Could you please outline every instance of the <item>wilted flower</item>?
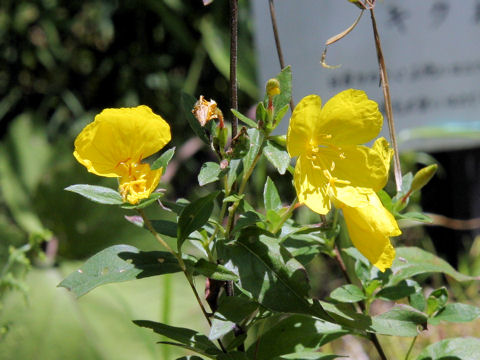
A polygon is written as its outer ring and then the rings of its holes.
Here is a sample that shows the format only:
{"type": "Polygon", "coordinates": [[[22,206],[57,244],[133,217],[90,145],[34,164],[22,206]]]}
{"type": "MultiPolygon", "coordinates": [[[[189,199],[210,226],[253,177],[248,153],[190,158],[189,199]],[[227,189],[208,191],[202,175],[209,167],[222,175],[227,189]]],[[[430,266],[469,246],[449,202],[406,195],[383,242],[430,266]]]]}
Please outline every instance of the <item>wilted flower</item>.
{"type": "Polygon", "coordinates": [[[200,123],[202,127],[206,125],[207,122],[213,119],[219,119],[221,123],[221,127],[223,128],[223,115],[220,109],[217,108],[217,103],[213,100],[208,101],[201,95],[199,99],[195,104],[192,112],[196,118],[200,123]]]}
{"type": "Polygon", "coordinates": [[[294,177],[294,182],[299,201],[320,214],[326,214],[331,208],[331,201],[343,210],[351,238],[357,248],[376,266],[382,271],[391,265],[395,254],[389,240],[389,236],[399,235],[400,231],[393,218],[383,206],[375,193],[385,186],[388,176],[390,161],[393,152],[384,138],[377,139],[371,148],[360,145],[371,140],[380,132],[383,119],[376,103],[368,98],[363,91],[350,89],[337,94],[322,107],[320,96],[310,95],[301,100],[294,110],[291,118],[287,136],[287,149],[291,157],[298,156],[294,177]],[[374,217],[376,222],[370,223],[374,217]]]}
{"type": "Polygon", "coordinates": [[[142,160],[163,148],[171,139],[170,127],[162,117],[153,113],[149,107],[143,105],[133,108],[106,109],[96,116],[94,121],[85,127],[75,140],[74,157],[91,172],[99,176],[119,178],[119,189],[124,201],[135,204],[141,200],[149,197],[159,183],[163,169],[151,170],[150,165],[142,162],[142,160]]]}

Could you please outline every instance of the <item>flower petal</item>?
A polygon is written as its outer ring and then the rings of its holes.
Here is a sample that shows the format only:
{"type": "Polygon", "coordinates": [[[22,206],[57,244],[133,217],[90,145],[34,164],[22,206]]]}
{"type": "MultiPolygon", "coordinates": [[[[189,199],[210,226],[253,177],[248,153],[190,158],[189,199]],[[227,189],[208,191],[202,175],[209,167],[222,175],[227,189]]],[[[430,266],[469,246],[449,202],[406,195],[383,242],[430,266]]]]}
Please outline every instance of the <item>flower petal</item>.
{"type": "Polygon", "coordinates": [[[321,112],[321,118],[316,130],[320,133],[333,136],[328,142],[337,146],[361,144],[366,143],[378,135],[382,127],[383,121],[382,114],[379,112],[377,103],[373,100],[369,100],[365,92],[360,90],[350,89],[338,94],[331,98],[324,106],[321,112]]]}
{"type": "Polygon", "coordinates": [[[124,168],[118,168],[119,163],[131,160],[138,162],[163,148],[171,140],[170,127],[161,116],[154,114],[150,108],[144,105],[132,108],[106,109],[96,116],[94,121],[85,127],[75,140],[75,146],[74,157],[91,172],[101,176],[112,177],[125,176],[124,168]]]}
{"type": "Polygon", "coordinates": [[[305,156],[300,156],[297,161],[295,168],[294,179],[294,183],[299,202],[308,206],[311,210],[320,214],[327,214],[331,207],[331,205],[328,194],[326,193],[327,189],[328,180],[319,168],[315,166],[311,159],[310,159],[305,156]]]}
{"type": "Polygon", "coordinates": [[[361,207],[352,207],[339,203],[344,215],[350,237],[354,246],[375,266],[382,272],[387,268],[390,268],[395,256],[395,251],[390,242],[389,237],[400,235],[401,232],[394,218],[390,212],[384,208],[377,195],[372,190],[369,193],[365,194],[368,205],[361,207]]]}
{"type": "Polygon", "coordinates": [[[391,156],[393,152],[385,138],[378,138],[375,142],[372,148],[359,145],[350,145],[339,148],[327,147],[319,149],[318,156],[324,158],[323,162],[327,164],[332,177],[345,181],[348,181],[350,186],[371,188],[376,192],[382,189],[387,183],[391,156]]]}
{"type": "Polygon", "coordinates": [[[316,95],[310,95],[303,98],[296,106],[291,117],[287,134],[287,149],[291,157],[298,156],[311,148],[310,142],[314,139],[315,129],[320,119],[321,107],[321,98],[316,95]]]}

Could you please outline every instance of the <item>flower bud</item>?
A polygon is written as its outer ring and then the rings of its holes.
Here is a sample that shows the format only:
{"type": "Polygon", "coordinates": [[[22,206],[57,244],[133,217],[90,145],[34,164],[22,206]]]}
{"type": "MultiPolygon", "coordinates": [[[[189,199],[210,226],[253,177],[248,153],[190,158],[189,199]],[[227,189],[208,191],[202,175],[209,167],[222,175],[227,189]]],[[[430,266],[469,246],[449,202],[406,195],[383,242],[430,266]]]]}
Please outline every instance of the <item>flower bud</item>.
{"type": "Polygon", "coordinates": [[[430,181],[435,174],[438,168],[438,164],[433,164],[423,168],[416,173],[412,181],[412,183],[410,189],[411,192],[420,190],[422,188],[430,181]]]}
{"type": "Polygon", "coordinates": [[[280,84],[278,80],[274,78],[267,80],[266,89],[267,96],[271,98],[275,96],[280,94],[281,92],[280,88],[280,84]]]}

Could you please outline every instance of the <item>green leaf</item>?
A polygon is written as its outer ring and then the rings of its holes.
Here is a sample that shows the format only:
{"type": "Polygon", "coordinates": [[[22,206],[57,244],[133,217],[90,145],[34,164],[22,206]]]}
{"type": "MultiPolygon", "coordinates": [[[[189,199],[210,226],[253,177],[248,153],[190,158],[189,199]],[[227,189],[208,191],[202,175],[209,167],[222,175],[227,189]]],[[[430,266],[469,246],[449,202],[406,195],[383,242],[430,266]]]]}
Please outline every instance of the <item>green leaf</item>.
{"type": "Polygon", "coordinates": [[[152,171],[153,170],[163,168],[163,173],[165,173],[165,170],[168,164],[174,155],[175,153],[175,147],[172,148],[164,152],[158,159],[154,161],[150,167],[152,171]]]}
{"type": "Polygon", "coordinates": [[[389,301],[393,301],[401,299],[409,296],[413,294],[417,291],[413,285],[409,285],[406,281],[402,281],[395,285],[391,286],[387,286],[383,288],[376,294],[375,298],[383,299],[389,301]]]}
{"type": "Polygon", "coordinates": [[[149,198],[141,200],[138,204],[132,204],[126,203],[122,204],[121,208],[128,209],[142,209],[154,203],[159,199],[164,196],[164,193],[158,192],[153,192],[149,197],[149,198]]]}
{"type": "Polygon", "coordinates": [[[217,163],[211,162],[207,162],[202,165],[200,172],[198,176],[198,181],[200,186],[217,181],[225,170],[222,170],[219,164],[217,163]]]}
{"type": "Polygon", "coordinates": [[[445,360],[449,359],[456,360],[480,360],[480,338],[464,337],[462,338],[453,338],[440,341],[425,348],[416,360],[445,360]]]}
{"type": "Polygon", "coordinates": [[[93,185],[83,184],[75,184],[64,189],[78,194],[92,201],[103,204],[115,205],[119,205],[123,204],[122,196],[116,191],[112,189],[106,187],[93,185]]]}
{"type": "Polygon", "coordinates": [[[258,228],[257,233],[246,234],[242,233],[238,240],[232,244],[228,244],[218,250],[224,253],[220,257],[230,262],[240,279],[239,285],[255,299],[264,306],[272,310],[282,312],[313,314],[320,317],[325,315],[320,309],[313,307],[308,301],[309,285],[306,272],[302,265],[275,239],[259,234],[262,230],[258,228]]]}
{"type": "Polygon", "coordinates": [[[277,170],[281,175],[285,174],[286,170],[290,163],[290,157],[287,151],[279,145],[274,142],[267,140],[266,145],[263,150],[263,153],[269,161],[277,170]]]}
{"type": "Polygon", "coordinates": [[[192,111],[197,100],[191,95],[182,92],[181,97],[181,102],[185,117],[186,117],[188,122],[190,126],[194,132],[205,144],[210,145],[210,140],[206,133],[204,129],[199,122],[192,113],[192,111]]]}
{"type": "Polygon", "coordinates": [[[268,322],[275,322],[272,326],[267,327],[268,331],[263,331],[257,341],[253,342],[247,350],[248,358],[267,359],[281,359],[285,355],[294,353],[298,351],[311,351],[315,350],[329,342],[348,333],[348,331],[344,329],[339,325],[312,318],[313,317],[302,315],[281,315],[277,315],[269,318],[268,322]]]}
{"type": "Polygon", "coordinates": [[[184,208],[180,214],[178,221],[177,244],[179,251],[185,241],[191,233],[199,229],[208,222],[209,219],[214,207],[214,201],[220,192],[216,191],[204,197],[200,198],[189,204],[184,208]]]}
{"type": "Polygon", "coordinates": [[[480,308],[471,305],[459,303],[451,303],[442,308],[434,317],[429,319],[429,324],[436,325],[443,321],[457,323],[465,322],[469,322],[474,320],[480,317],[480,308]]]}
{"type": "Polygon", "coordinates": [[[392,285],[404,280],[408,279],[416,275],[428,273],[443,273],[458,281],[465,281],[478,280],[480,278],[466,275],[460,273],[453,268],[444,260],[426,251],[416,247],[400,247],[395,249],[397,255],[391,269],[393,273],[390,278],[388,284],[392,285]]]}
{"type": "Polygon", "coordinates": [[[236,351],[235,352],[231,352],[220,354],[217,358],[217,360],[249,360],[246,355],[245,353],[236,351]]]}
{"type": "Polygon", "coordinates": [[[260,122],[260,121],[265,122],[267,117],[267,112],[265,106],[263,102],[259,102],[256,109],[256,120],[260,122]]]}
{"type": "Polygon", "coordinates": [[[354,303],[366,299],[365,295],[361,289],[355,285],[351,284],[347,284],[335,289],[331,292],[330,297],[334,300],[345,303],[354,303]]]}
{"type": "Polygon", "coordinates": [[[199,259],[195,265],[193,269],[198,273],[207,277],[215,280],[226,281],[234,281],[238,280],[238,276],[223,266],[219,264],[211,263],[204,259],[199,259]]]}
{"type": "Polygon", "coordinates": [[[426,301],[425,296],[424,296],[422,287],[415,281],[413,280],[406,280],[406,281],[409,286],[413,286],[415,289],[415,293],[409,295],[408,299],[411,306],[420,311],[424,311],[424,310],[426,306],[426,301]]]}
{"type": "Polygon", "coordinates": [[[436,289],[429,294],[427,301],[427,308],[426,313],[430,316],[432,315],[444,307],[448,300],[448,291],[445,287],[441,287],[441,288],[436,289]]]}
{"type": "Polygon", "coordinates": [[[266,210],[279,210],[282,206],[282,205],[278,191],[274,183],[269,176],[267,179],[265,185],[263,194],[264,200],[264,205],[266,210]]]}
{"type": "MultiPolygon", "coordinates": [[[[283,111],[284,106],[289,104],[291,99],[292,91],[292,76],[291,67],[287,65],[276,77],[280,83],[280,94],[273,98],[273,105],[275,109],[275,117],[279,111],[283,111]]],[[[268,96],[265,96],[264,100],[264,104],[267,105],[268,103],[268,96]]]]}
{"type": "Polygon", "coordinates": [[[247,130],[247,133],[250,139],[250,149],[243,159],[243,165],[246,172],[252,166],[254,161],[262,146],[264,138],[262,132],[257,129],[252,128],[247,130]]]}
{"type": "Polygon", "coordinates": [[[227,178],[227,183],[228,190],[229,192],[232,187],[233,183],[236,181],[242,162],[240,159],[232,159],[229,164],[227,178]]]}
{"type": "Polygon", "coordinates": [[[290,354],[284,355],[274,358],[274,360],[330,360],[340,358],[349,357],[347,356],[338,355],[332,354],[324,354],[317,351],[312,351],[314,352],[298,352],[290,354]]]}
{"type": "Polygon", "coordinates": [[[221,352],[207,337],[191,329],[171,326],[164,324],[146,320],[135,320],[132,322],[138,326],[151,329],[156,333],[167,337],[182,344],[187,348],[195,351],[200,354],[207,355],[205,356],[219,355],[221,352]]]}
{"type": "Polygon", "coordinates": [[[99,252],[87,260],[81,268],[67,276],[58,286],[66,288],[74,293],[78,297],[82,296],[94,288],[107,283],[120,282],[146,277],[178,272],[181,270],[175,257],[168,252],[155,251],[149,252],[143,252],[133,246],[125,245],[115,245],[99,252]]]}
{"type": "Polygon", "coordinates": [[[156,230],[155,231],[162,235],[165,235],[174,238],[176,238],[178,231],[178,227],[176,222],[174,222],[166,220],[151,220],[152,227],[156,230]]]}
{"type": "Polygon", "coordinates": [[[418,212],[408,212],[403,214],[395,213],[395,218],[401,220],[410,220],[425,223],[432,223],[433,221],[430,217],[422,213],[418,212]]]}
{"type": "Polygon", "coordinates": [[[274,124],[278,124],[283,118],[286,113],[289,109],[289,104],[287,104],[285,105],[277,111],[276,112],[274,119],[274,124]]]}
{"type": "Polygon", "coordinates": [[[386,312],[377,316],[371,317],[355,312],[352,308],[350,304],[331,304],[322,301],[321,304],[326,312],[335,320],[337,324],[341,325],[345,328],[373,332],[384,335],[403,336],[416,336],[419,332],[419,328],[425,328],[427,323],[427,316],[408,306],[397,306],[386,312]]]}
{"type": "Polygon", "coordinates": [[[253,120],[244,115],[238,111],[234,109],[231,109],[231,111],[236,117],[247,125],[252,128],[257,128],[257,123],[253,120]]]}
{"type": "Polygon", "coordinates": [[[424,314],[406,306],[397,306],[387,312],[372,318],[372,322],[371,329],[380,334],[396,336],[407,336],[405,337],[417,336],[421,330],[426,329],[427,325],[427,318],[424,314]]]}

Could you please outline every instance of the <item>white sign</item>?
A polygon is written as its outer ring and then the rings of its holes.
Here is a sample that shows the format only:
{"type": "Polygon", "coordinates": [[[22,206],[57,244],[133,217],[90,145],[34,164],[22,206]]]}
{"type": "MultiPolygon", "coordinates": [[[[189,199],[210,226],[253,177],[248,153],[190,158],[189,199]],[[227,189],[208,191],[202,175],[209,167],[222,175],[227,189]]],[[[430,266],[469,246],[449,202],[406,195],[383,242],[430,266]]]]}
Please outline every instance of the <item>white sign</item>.
{"type": "MultiPolygon", "coordinates": [[[[389,76],[395,123],[401,149],[440,150],[477,146],[480,141],[480,0],[451,1],[447,0],[408,0],[396,1],[376,1],[375,13],[389,76]]],[[[325,69],[320,63],[325,41],[349,27],[359,14],[360,10],[346,0],[276,0],[275,5],[278,27],[286,64],[291,65],[293,74],[293,95],[295,103],[308,94],[319,94],[324,102],[337,93],[348,88],[364,89],[369,97],[383,105],[383,94],[379,83],[378,66],[369,11],[365,11],[363,16],[356,28],[342,40],[328,47],[326,63],[330,65],[342,65],[337,69],[325,69]]],[[[255,19],[260,78],[262,84],[279,72],[279,64],[276,52],[267,0],[252,2],[255,19]]],[[[382,134],[389,137],[386,121],[382,134]]],[[[286,120],[281,126],[284,133],[287,126],[286,120]]]]}

